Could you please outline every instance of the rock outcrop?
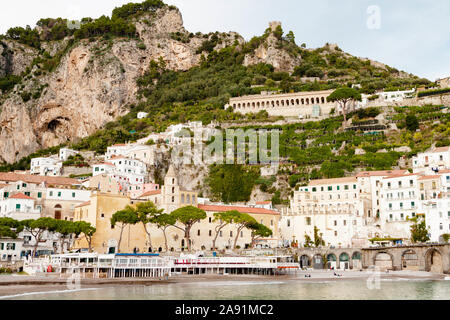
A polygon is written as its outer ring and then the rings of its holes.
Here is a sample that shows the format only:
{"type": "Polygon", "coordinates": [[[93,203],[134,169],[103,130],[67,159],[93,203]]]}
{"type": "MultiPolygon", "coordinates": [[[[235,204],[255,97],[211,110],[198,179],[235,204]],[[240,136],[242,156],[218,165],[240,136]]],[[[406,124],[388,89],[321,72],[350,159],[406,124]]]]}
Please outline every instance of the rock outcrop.
{"type": "MultiPolygon", "coordinates": [[[[112,40],[80,41],[73,45],[62,58],[57,69],[53,72],[40,74],[36,65],[32,71],[33,76],[26,77],[7,97],[0,100],[0,162],[13,162],[41,148],[46,148],[92,134],[105,124],[128,112],[127,105],[136,102],[137,85],[135,80],[146,72],[151,60],[163,59],[170,70],[187,70],[200,63],[201,53],[197,53],[198,49],[208,37],[201,34],[192,35],[184,29],[181,13],[175,8],[164,7],[154,13],[143,15],[135,23],[139,39],[117,38],[112,40]],[[189,41],[179,41],[172,36],[177,33],[184,35],[189,41]],[[22,98],[25,92],[34,98],[22,98]]],[[[12,41],[3,41],[4,45],[0,46],[0,77],[9,74],[20,75],[38,54],[36,50],[12,41]]],[[[56,54],[67,45],[68,39],[59,42],[43,43],[44,49],[52,55],[56,54]]],[[[241,44],[244,39],[235,33],[222,35],[216,49],[232,44],[237,38],[241,44]]]]}
{"type": "Polygon", "coordinates": [[[245,56],[243,64],[246,66],[253,65],[260,63],[270,64],[274,67],[275,71],[280,71],[292,73],[295,67],[301,63],[301,55],[293,55],[289,53],[280,46],[280,40],[273,34],[277,26],[281,27],[281,23],[276,23],[272,22],[270,25],[271,31],[266,38],[253,53],[248,54],[245,56]]]}

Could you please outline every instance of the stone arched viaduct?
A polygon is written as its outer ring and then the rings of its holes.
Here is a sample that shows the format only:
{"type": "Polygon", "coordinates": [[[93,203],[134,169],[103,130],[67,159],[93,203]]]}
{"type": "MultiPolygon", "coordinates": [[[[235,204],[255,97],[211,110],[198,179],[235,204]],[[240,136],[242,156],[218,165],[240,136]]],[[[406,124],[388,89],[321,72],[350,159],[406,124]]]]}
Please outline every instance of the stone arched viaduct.
{"type": "Polygon", "coordinates": [[[384,269],[399,270],[409,269],[411,265],[417,270],[438,273],[450,273],[450,244],[441,244],[427,245],[418,245],[404,246],[368,248],[362,249],[362,264],[364,268],[368,268],[378,265],[380,261],[379,257],[383,256],[390,259],[386,265],[388,265],[388,267],[384,269]]]}
{"type": "Polygon", "coordinates": [[[299,248],[294,250],[302,267],[311,267],[320,268],[314,259],[322,256],[323,268],[328,268],[332,265],[336,269],[365,269],[377,266],[382,270],[411,270],[424,271],[436,273],[443,273],[450,274],[450,244],[438,244],[428,245],[418,245],[387,247],[361,248],[299,248]],[[337,260],[333,261],[327,257],[333,257],[337,260]]]}

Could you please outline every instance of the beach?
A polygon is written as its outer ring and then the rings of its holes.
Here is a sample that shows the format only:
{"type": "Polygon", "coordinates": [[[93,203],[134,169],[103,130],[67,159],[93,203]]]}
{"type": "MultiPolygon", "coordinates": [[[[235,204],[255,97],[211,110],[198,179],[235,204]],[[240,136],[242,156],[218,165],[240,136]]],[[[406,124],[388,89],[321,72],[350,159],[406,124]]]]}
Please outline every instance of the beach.
{"type": "MultiPolygon", "coordinates": [[[[79,286],[74,286],[72,281],[65,278],[61,278],[56,274],[52,274],[41,276],[15,275],[4,275],[0,276],[0,298],[31,293],[56,292],[65,292],[101,288],[146,286],[170,284],[211,283],[221,283],[226,282],[230,284],[248,283],[273,282],[296,283],[333,282],[360,281],[374,278],[377,274],[370,271],[338,271],[313,270],[309,271],[300,271],[296,274],[272,276],[250,275],[174,275],[168,279],[148,278],[144,279],[136,278],[94,279],[90,278],[80,279],[79,286]],[[340,275],[335,277],[334,273],[340,275]]],[[[378,274],[380,280],[385,281],[399,281],[403,280],[420,281],[436,281],[445,280],[446,275],[417,271],[390,271],[389,273],[381,272],[378,274]]]]}

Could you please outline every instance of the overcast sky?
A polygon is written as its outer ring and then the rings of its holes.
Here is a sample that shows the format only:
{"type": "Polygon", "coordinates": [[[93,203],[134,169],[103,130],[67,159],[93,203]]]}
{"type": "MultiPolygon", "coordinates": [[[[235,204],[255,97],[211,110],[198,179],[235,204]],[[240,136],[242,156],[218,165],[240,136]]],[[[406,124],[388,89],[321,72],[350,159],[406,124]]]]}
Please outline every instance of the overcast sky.
{"type": "MultiPolygon", "coordinates": [[[[166,3],[176,5],[182,12],[186,29],[192,32],[237,31],[248,40],[255,35],[261,35],[267,27],[270,20],[282,21],[285,32],[294,31],[297,44],[306,43],[308,47],[319,47],[327,42],[336,43],[345,51],[357,56],[370,58],[387,64],[393,67],[433,80],[450,75],[450,0],[444,0],[304,0],[165,0],[166,3]]],[[[114,7],[130,2],[130,0],[16,0],[2,3],[0,14],[0,34],[13,26],[34,26],[38,19],[48,17],[61,17],[75,19],[83,17],[98,17],[104,14],[109,15],[114,7]]]]}

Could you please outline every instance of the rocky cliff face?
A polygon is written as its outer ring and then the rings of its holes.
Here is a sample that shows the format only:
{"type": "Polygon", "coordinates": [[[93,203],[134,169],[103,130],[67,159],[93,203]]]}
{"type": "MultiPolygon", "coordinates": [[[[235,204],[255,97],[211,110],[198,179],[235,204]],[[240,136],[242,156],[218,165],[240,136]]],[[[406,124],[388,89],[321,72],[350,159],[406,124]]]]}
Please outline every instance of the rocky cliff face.
{"type": "MultiPolygon", "coordinates": [[[[26,77],[8,96],[0,98],[0,162],[13,162],[41,148],[47,148],[80,137],[85,137],[93,133],[105,124],[126,113],[128,104],[136,102],[136,79],[146,71],[151,60],[163,59],[170,70],[188,70],[199,63],[201,55],[196,51],[209,36],[191,35],[184,29],[182,17],[178,9],[165,7],[152,14],[142,16],[135,23],[139,39],[122,39],[89,41],[84,39],[72,46],[63,57],[58,67],[54,72],[41,74],[35,65],[30,76],[26,77]],[[184,35],[189,41],[174,40],[173,33],[184,35]],[[29,93],[32,98],[23,98],[24,93],[29,93]]],[[[37,50],[9,41],[0,46],[0,76],[21,74],[38,54],[37,50]]],[[[223,36],[217,48],[229,45],[237,38],[240,43],[244,39],[233,32],[223,36]]],[[[67,44],[66,39],[60,42],[46,43],[44,47],[52,56],[67,44]]]]}
{"type": "Polygon", "coordinates": [[[270,64],[274,67],[275,71],[293,72],[296,65],[297,67],[301,62],[301,56],[292,56],[286,51],[278,47],[279,40],[271,33],[266,40],[266,42],[262,43],[252,54],[248,54],[245,56],[243,64],[246,66],[253,65],[260,63],[270,64]]]}
{"type": "Polygon", "coordinates": [[[3,77],[7,75],[20,75],[31,64],[32,60],[36,57],[38,53],[36,49],[28,47],[14,41],[0,41],[0,77],[3,77]]]}

